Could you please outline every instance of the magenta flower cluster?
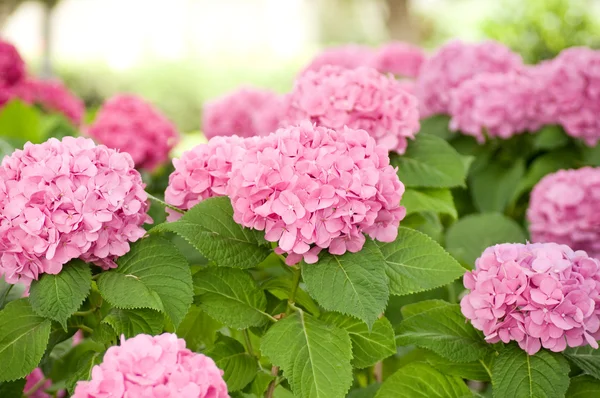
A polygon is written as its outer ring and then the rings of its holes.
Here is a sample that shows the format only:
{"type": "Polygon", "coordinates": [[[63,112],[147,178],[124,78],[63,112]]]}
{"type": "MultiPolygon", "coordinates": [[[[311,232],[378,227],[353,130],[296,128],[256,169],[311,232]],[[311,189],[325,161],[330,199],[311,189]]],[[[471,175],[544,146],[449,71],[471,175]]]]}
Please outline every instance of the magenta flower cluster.
{"type": "Polygon", "coordinates": [[[174,126],[165,116],[149,103],[139,97],[132,95],[118,95],[106,101],[99,110],[95,120],[88,128],[87,132],[90,137],[107,146],[130,154],[137,168],[152,171],[158,166],[167,162],[169,158],[169,153],[179,140],[179,136],[174,126]]]}
{"type": "MultiPolygon", "coordinates": [[[[45,378],[43,371],[39,368],[35,368],[30,374],[26,376],[26,382],[24,387],[23,392],[27,397],[34,398],[51,398],[51,395],[45,392],[46,389],[50,388],[52,384],[52,380],[45,378]],[[38,383],[43,383],[39,386],[38,383]]],[[[64,391],[60,391],[58,396],[63,397],[64,395],[64,391]]]]}
{"type": "Polygon", "coordinates": [[[15,46],[10,43],[0,39],[0,92],[4,88],[13,86],[19,82],[24,78],[26,73],[25,68],[25,64],[18,51],[15,46]]]}
{"type": "Polygon", "coordinates": [[[593,257],[600,258],[600,168],[585,167],[577,170],[562,170],[544,177],[532,190],[527,215],[531,237],[534,242],[554,242],[568,245],[575,250],[583,250],[593,257]]]}
{"type": "Polygon", "coordinates": [[[99,398],[103,397],[122,398],[132,397],[157,398],[229,398],[226,385],[222,377],[223,373],[211,358],[191,351],[185,347],[185,341],[174,334],[167,333],[157,336],[141,334],[129,339],[121,338],[121,345],[111,347],[107,350],[102,363],[92,368],[92,377],[90,381],[78,381],[72,398],[99,398]]]}
{"type": "Polygon", "coordinates": [[[353,129],[367,130],[379,145],[401,154],[405,152],[408,138],[413,138],[420,128],[417,102],[415,97],[403,90],[401,84],[391,77],[383,75],[374,69],[366,67],[347,69],[336,66],[325,66],[317,71],[310,71],[298,78],[292,91],[288,96],[287,101],[288,108],[284,124],[293,125],[304,120],[308,120],[318,125],[337,130],[347,126],[353,129]]]}
{"type": "Polygon", "coordinates": [[[141,238],[145,233],[141,225],[151,220],[146,213],[148,209],[147,197],[140,175],[133,167],[133,162],[130,156],[102,146],[96,146],[91,139],[66,137],[62,141],[52,138],[43,144],[35,145],[27,143],[23,150],[18,150],[3,159],[0,170],[0,274],[9,283],[23,282],[28,283],[44,273],[57,274],[68,261],[77,258],[108,268],[115,267],[114,258],[129,252],[129,243],[141,238]]]}
{"type": "Polygon", "coordinates": [[[482,331],[489,343],[516,341],[523,350],[532,356],[543,347],[556,352],[565,350],[567,346],[572,347],[587,345],[598,348],[597,340],[600,336],[600,263],[582,251],[573,251],[567,246],[554,243],[535,243],[531,244],[502,244],[487,248],[476,262],[474,271],[467,272],[464,277],[464,286],[471,291],[461,300],[462,313],[472,322],[474,327],[482,331]]]}
{"type": "Polygon", "coordinates": [[[208,139],[217,136],[229,136],[236,135],[242,137],[261,136],[270,134],[277,129],[284,110],[281,96],[270,91],[252,88],[243,88],[229,94],[206,103],[203,110],[202,131],[208,139]]]}

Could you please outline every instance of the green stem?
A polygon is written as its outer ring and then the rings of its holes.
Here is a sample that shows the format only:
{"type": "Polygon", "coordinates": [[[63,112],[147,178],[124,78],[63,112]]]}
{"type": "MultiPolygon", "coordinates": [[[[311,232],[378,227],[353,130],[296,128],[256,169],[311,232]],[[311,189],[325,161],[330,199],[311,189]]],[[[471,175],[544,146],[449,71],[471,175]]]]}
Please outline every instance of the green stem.
{"type": "Polygon", "coordinates": [[[100,279],[99,278],[102,274],[103,273],[99,273],[97,274],[92,276],[92,280],[96,281],[96,280],[100,279]]]}
{"type": "Polygon", "coordinates": [[[83,317],[94,313],[97,309],[98,308],[91,308],[91,309],[84,311],[78,311],[73,314],[75,316],[79,316],[83,317]]]}
{"type": "Polygon", "coordinates": [[[92,332],[93,334],[93,329],[85,325],[81,325],[76,325],[75,327],[84,331],[91,334],[92,332]]]}
{"type": "Polygon", "coordinates": [[[482,365],[488,374],[490,378],[490,380],[492,379],[492,375],[490,369],[488,368],[483,360],[479,359],[479,361],[482,365]]]}
{"type": "Polygon", "coordinates": [[[247,329],[244,329],[242,333],[243,333],[244,338],[248,352],[251,356],[256,356],[254,352],[252,344],[250,338],[249,333],[247,329]]]}
{"type": "Polygon", "coordinates": [[[456,292],[453,281],[451,283],[447,285],[447,289],[450,303],[455,304],[457,303],[456,294],[456,292]]]}
{"type": "Polygon", "coordinates": [[[44,377],[42,377],[38,382],[27,391],[23,393],[24,398],[25,397],[29,397],[36,393],[45,383],[48,380],[44,377]]]}
{"type": "Polygon", "coordinates": [[[289,303],[294,304],[295,302],[296,294],[299,286],[301,275],[300,269],[293,267],[292,269],[293,275],[294,273],[292,288],[289,299],[289,303]]]}
{"type": "Polygon", "coordinates": [[[165,207],[175,211],[181,214],[185,214],[185,211],[182,210],[174,206],[168,204],[162,200],[158,198],[157,198],[149,193],[147,193],[149,199],[154,201],[164,206],[165,207]]]}

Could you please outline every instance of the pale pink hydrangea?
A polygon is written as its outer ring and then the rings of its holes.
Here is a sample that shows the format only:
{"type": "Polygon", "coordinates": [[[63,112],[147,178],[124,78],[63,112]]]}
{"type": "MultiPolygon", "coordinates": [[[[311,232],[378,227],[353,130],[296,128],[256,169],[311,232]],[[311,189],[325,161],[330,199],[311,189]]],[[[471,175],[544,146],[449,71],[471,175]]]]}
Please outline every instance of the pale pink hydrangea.
{"type": "Polygon", "coordinates": [[[129,251],[129,243],[141,238],[145,233],[141,225],[151,220],[146,213],[149,207],[140,174],[133,167],[133,161],[128,154],[115,151],[102,145],[96,146],[91,139],[66,137],[62,141],[52,138],[43,144],[35,145],[26,143],[23,150],[18,150],[3,159],[0,169],[0,274],[9,283],[22,282],[28,284],[44,273],[58,274],[65,263],[76,258],[95,263],[105,268],[115,267],[114,258],[121,256],[129,251]]]}
{"type": "Polygon", "coordinates": [[[130,154],[137,168],[152,171],[158,166],[165,163],[169,160],[169,153],[179,140],[179,136],[174,125],[155,107],[138,96],[125,94],[112,97],[104,103],[98,112],[94,121],[89,127],[87,131],[90,137],[107,146],[130,154]]]}
{"type": "Polygon", "coordinates": [[[488,138],[498,137],[506,139],[526,131],[535,131],[541,126],[534,109],[534,103],[539,100],[536,95],[536,82],[532,77],[514,72],[506,73],[482,73],[464,82],[450,93],[449,112],[451,116],[450,129],[475,137],[481,144],[488,138]]]}
{"type": "Polygon", "coordinates": [[[588,345],[598,349],[597,340],[600,336],[600,263],[582,251],[573,251],[567,246],[554,243],[534,243],[530,244],[502,244],[487,248],[476,262],[475,270],[464,275],[464,286],[471,291],[461,300],[461,311],[472,323],[475,328],[483,331],[487,341],[491,343],[515,341],[531,356],[543,347],[559,353],[567,348],[588,345]]]}
{"type": "Polygon", "coordinates": [[[363,66],[372,65],[375,52],[371,47],[353,44],[339,46],[326,49],[316,56],[305,68],[301,74],[304,74],[309,71],[318,71],[324,66],[331,65],[349,69],[354,69],[363,66]]]}
{"type": "Polygon", "coordinates": [[[288,254],[286,261],[290,265],[298,262],[303,258],[308,263],[316,262],[320,251],[327,248],[331,254],[341,255],[347,251],[357,252],[364,246],[366,234],[377,240],[389,242],[396,238],[399,221],[404,218],[406,211],[400,204],[404,188],[389,160],[387,148],[375,144],[375,140],[364,130],[356,130],[346,127],[338,131],[316,126],[306,121],[299,125],[283,128],[246,146],[246,151],[239,161],[233,163],[228,192],[234,211],[234,220],[243,226],[264,231],[266,240],[279,243],[277,252],[288,254]]]}
{"type": "Polygon", "coordinates": [[[527,215],[531,237],[534,242],[554,242],[568,245],[576,250],[583,250],[593,257],[600,257],[600,168],[585,167],[577,170],[562,170],[544,177],[532,190],[527,215]]]}
{"type": "Polygon", "coordinates": [[[308,120],[318,125],[334,129],[341,129],[345,126],[355,129],[364,129],[373,137],[378,145],[382,145],[388,150],[395,151],[401,154],[405,152],[408,138],[413,138],[420,128],[417,102],[415,97],[402,89],[402,85],[392,77],[384,75],[372,68],[364,67],[353,69],[346,69],[336,66],[325,66],[317,71],[309,71],[298,79],[287,100],[288,110],[283,124],[292,125],[304,120],[308,120]]]}
{"type": "Polygon", "coordinates": [[[153,398],[229,398],[226,384],[223,379],[223,373],[211,358],[187,349],[184,341],[173,334],[166,333],[158,336],[152,336],[141,334],[129,339],[121,338],[121,345],[110,347],[104,356],[102,363],[93,367],[91,381],[78,381],[72,398],[132,398],[136,397],[153,398]]]}
{"type": "Polygon", "coordinates": [[[503,73],[522,70],[523,66],[521,57],[502,44],[491,41],[486,41],[475,44],[466,43],[456,40],[443,45],[440,49],[423,63],[417,81],[417,94],[422,119],[435,114],[448,114],[451,92],[466,80],[470,79],[481,73],[503,73]]]}
{"type": "Polygon", "coordinates": [[[412,78],[416,78],[419,74],[422,65],[427,57],[424,51],[419,47],[403,42],[390,42],[378,48],[375,52],[370,65],[382,73],[391,73],[397,76],[412,78]]]}
{"type": "Polygon", "coordinates": [[[283,112],[281,96],[271,91],[253,88],[242,88],[236,91],[214,100],[206,103],[203,110],[202,131],[208,139],[217,136],[229,136],[236,135],[242,137],[260,136],[269,134],[277,129],[283,112]]]}
{"type": "Polygon", "coordinates": [[[15,46],[8,42],[0,39],[0,88],[9,87],[14,85],[21,81],[24,78],[26,73],[25,68],[25,64],[18,51],[15,46]]]}

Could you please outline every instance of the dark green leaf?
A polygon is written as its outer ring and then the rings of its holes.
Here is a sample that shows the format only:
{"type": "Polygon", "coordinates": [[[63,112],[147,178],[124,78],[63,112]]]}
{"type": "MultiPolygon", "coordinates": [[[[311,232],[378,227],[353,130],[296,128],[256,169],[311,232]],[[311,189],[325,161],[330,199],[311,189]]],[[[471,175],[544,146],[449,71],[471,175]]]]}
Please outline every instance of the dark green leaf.
{"type": "MultiPolygon", "coordinates": [[[[268,291],[280,300],[288,299],[292,290],[292,279],[290,275],[279,277],[269,279],[261,284],[261,288],[268,291]]],[[[308,294],[302,289],[298,288],[296,291],[295,300],[296,303],[302,306],[312,314],[317,316],[320,314],[320,310],[318,306],[308,294]]]]}
{"type": "Polygon", "coordinates": [[[486,358],[471,362],[459,363],[453,362],[430,351],[429,351],[424,355],[428,364],[445,375],[456,376],[464,379],[488,382],[491,380],[491,369],[490,363],[493,361],[494,353],[490,353],[486,358]]]}
{"type": "Polygon", "coordinates": [[[574,348],[569,348],[563,352],[563,354],[585,372],[599,380],[600,378],[600,350],[595,349],[588,345],[574,348]]]}
{"type": "Polygon", "coordinates": [[[92,368],[96,365],[100,364],[103,357],[103,353],[95,351],[85,351],[77,360],[77,364],[75,372],[67,379],[66,384],[68,390],[70,394],[73,394],[75,388],[78,381],[86,381],[90,380],[91,376],[92,368]]]}
{"type": "Polygon", "coordinates": [[[187,347],[193,351],[198,351],[203,347],[210,347],[215,343],[217,331],[222,327],[221,324],[209,316],[196,305],[192,305],[187,315],[177,329],[177,335],[181,338],[185,339],[187,347]]]}
{"type": "Polygon", "coordinates": [[[241,390],[253,380],[257,373],[258,369],[258,364],[255,358],[246,353],[243,345],[233,338],[221,336],[220,339],[211,350],[206,353],[215,361],[218,367],[224,371],[224,379],[227,384],[229,392],[241,390]]]}
{"type": "Polygon", "coordinates": [[[583,375],[572,378],[566,396],[568,398],[596,398],[600,397],[600,381],[588,375],[583,375]]]}
{"type": "Polygon", "coordinates": [[[23,393],[26,382],[25,378],[7,382],[0,382],[0,397],[8,397],[6,398],[15,397],[21,397],[23,393]]]}
{"type": "Polygon", "coordinates": [[[490,162],[482,169],[471,175],[470,180],[471,192],[475,206],[482,212],[503,212],[511,199],[517,190],[519,183],[525,172],[525,165],[522,158],[516,158],[513,163],[509,165],[498,162],[490,162]]]}
{"type": "Polygon", "coordinates": [[[130,338],[140,334],[158,335],[163,329],[164,321],[164,317],[161,313],[154,310],[145,308],[128,310],[113,308],[105,317],[102,322],[110,325],[114,330],[118,336],[124,334],[126,338],[130,338]]]}

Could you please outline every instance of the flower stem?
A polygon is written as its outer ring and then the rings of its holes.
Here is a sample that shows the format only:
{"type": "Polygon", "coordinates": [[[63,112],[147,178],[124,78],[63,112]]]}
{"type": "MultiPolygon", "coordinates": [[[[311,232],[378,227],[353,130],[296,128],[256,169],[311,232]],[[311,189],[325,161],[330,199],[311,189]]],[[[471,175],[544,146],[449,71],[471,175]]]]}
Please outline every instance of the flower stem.
{"type": "Polygon", "coordinates": [[[300,269],[296,268],[297,267],[292,267],[293,276],[292,289],[288,300],[288,304],[292,305],[295,303],[295,299],[299,285],[300,281],[301,275],[300,269]]]}
{"type": "Polygon", "coordinates": [[[76,325],[75,327],[84,331],[91,334],[92,332],[93,334],[93,329],[85,325],[81,325],[76,325]]]}
{"type": "Polygon", "coordinates": [[[24,398],[25,397],[29,397],[36,393],[45,383],[48,380],[44,377],[43,376],[40,380],[27,391],[23,393],[24,398]]]}
{"type": "MultiPolygon", "coordinates": [[[[272,398],[276,387],[277,385],[277,379],[273,379],[275,380],[272,380],[268,387],[266,394],[265,393],[265,398],[272,398]]],[[[278,377],[277,376],[279,372],[279,367],[275,366],[273,366],[271,370],[271,376],[276,377],[278,377]]]]}
{"type": "Polygon", "coordinates": [[[149,193],[147,193],[149,199],[154,201],[164,206],[165,207],[175,211],[181,214],[185,214],[185,211],[182,210],[174,206],[168,204],[162,200],[154,196],[149,193]]]}
{"type": "Polygon", "coordinates": [[[73,315],[76,316],[81,316],[81,317],[89,315],[94,313],[97,309],[95,307],[85,311],[79,311],[74,313],[73,315]]]}
{"type": "Polygon", "coordinates": [[[243,333],[244,339],[247,347],[248,353],[252,356],[256,356],[254,352],[252,344],[250,338],[249,333],[247,329],[244,329],[242,333],[243,333]]]}

